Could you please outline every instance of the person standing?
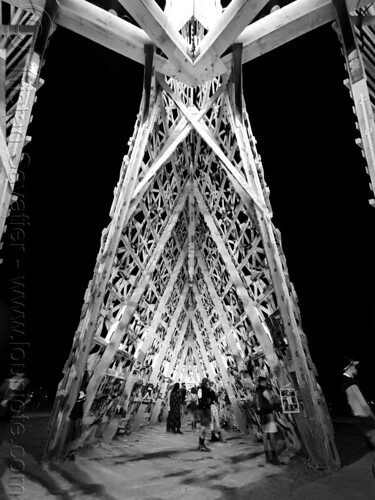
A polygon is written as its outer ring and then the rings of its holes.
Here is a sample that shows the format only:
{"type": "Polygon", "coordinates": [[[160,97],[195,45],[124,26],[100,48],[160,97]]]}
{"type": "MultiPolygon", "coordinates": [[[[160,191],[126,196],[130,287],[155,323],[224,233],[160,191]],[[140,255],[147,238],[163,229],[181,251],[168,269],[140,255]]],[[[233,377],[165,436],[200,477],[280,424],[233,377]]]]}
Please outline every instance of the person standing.
{"type": "Polygon", "coordinates": [[[199,443],[198,450],[201,451],[211,451],[205,444],[205,440],[206,434],[210,432],[211,420],[211,409],[212,395],[211,390],[209,386],[209,378],[203,378],[202,381],[201,386],[198,390],[198,405],[201,425],[200,428],[199,439],[199,443]]]}
{"type": "Polygon", "coordinates": [[[191,425],[193,430],[196,429],[196,425],[198,420],[198,396],[196,386],[192,387],[189,396],[189,402],[188,407],[192,415],[192,420],[191,425]]]}
{"type": "Polygon", "coordinates": [[[210,406],[211,414],[211,427],[212,425],[211,434],[211,442],[220,441],[221,439],[221,433],[219,417],[218,404],[219,404],[216,392],[215,391],[215,386],[214,382],[210,382],[211,398],[211,408],[210,406]]]}
{"type": "Polygon", "coordinates": [[[183,434],[181,431],[181,404],[180,387],[180,383],[175,383],[172,389],[170,396],[170,410],[168,416],[167,428],[169,428],[173,433],[183,434]]]}
{"type": "Polygon", "coordinates": [[[278,466],[280,463],[277,456],[276,449],[276,440],[277,426],[274,415],[273,406],[272,393],[267,387],[267,379],[260,375],[258,379],[258,384],[255,395],[255,399],[256,409],[259,416],[262,432],[262,439],[267,463],[271,463],[278,466]]]}
{"type": "Polygon", "coordinates": [[[181,414],[181,424],[182,424],[186,411],[186,402],[187,392],[186,385],[183,381],[181,388],[180,389],[180,394],[181,414]]]}
{"type": "Polygon", "coordinates": [[[166,431],[168,432],[172,432],[171,424],[170,419],[170,414],[171,416],[170,409],[170,399],[171,393],[173,389],[173,386],[171,386],[171,383],[169,383],[167,392],[166,403],[167,418],[166,421],[166,431]]]}
{"type": "Polygon", "coordinates": [[[358,374],[357,366],[360,362],[348,357],[344,357],[342,360],[343,372],[342,389],[346,396],[348,405],[349,405],[354,416],[357,428],[359,429],[371,454],[373,463],[372,466],[372,471],[375,478],[375,416],[364,397],[360,388],[359,387],[357,378],[358,374]]]}

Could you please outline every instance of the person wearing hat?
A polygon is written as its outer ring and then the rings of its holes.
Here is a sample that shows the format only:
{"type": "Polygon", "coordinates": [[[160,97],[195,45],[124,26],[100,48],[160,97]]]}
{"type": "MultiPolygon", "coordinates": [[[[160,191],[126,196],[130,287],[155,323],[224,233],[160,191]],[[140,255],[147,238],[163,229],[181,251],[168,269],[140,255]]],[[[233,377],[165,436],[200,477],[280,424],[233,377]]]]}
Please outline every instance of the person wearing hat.
{"type": "Polygon", "coordinates": [[[343,373],[343,391],[345,394],[349,405],[355,418],[356,423],[361,432],[364,437],[367,446],[372,454],[373,463],[372,470],[375,477],[375,416],[364,397],[358,385],[357,376],[358,373],[357,368],[359,361],[346,357],[342,359],[343,373]]]}

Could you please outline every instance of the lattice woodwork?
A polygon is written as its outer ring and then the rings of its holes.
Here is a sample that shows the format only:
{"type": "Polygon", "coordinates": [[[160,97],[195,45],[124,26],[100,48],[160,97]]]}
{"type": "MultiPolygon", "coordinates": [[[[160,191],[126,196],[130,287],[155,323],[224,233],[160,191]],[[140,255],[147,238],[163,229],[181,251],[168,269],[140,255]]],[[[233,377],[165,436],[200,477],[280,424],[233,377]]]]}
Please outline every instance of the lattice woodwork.
{"type": "MultiPolygon", "coordinates": [[[[373,4],[368,2],[354,6],[352,11],[349,4],[334,1],[337,17],[334,26],[342,46],[342,52],[345,58],[345,67],[349,77],[343,83],[348,87],[353,103],[352,109],[357,119],[356,125],[360,135],[356,140],[356,144],[361,148],[361,152],[366,162],[366,171],[370,178],[369,187],[371,196],[375,196],[375,157],[374,153],[375,137],[375,122],[374,118],[375,94],[375,31],[373,18],[375,11],[373,4]]],[[[371,198],[368,202],[375,207],[375,199],[371,198]]]]}
{"type": "Polygon", "coordinates": [[[99,438],[108,438],[110,425],[120,407],[122,414],[120,429],[127,434],[161,419],[171,383],[179,379],[196,383],[205,375],[226,389],[237,424],[242,432],[259,432],[259,421],[251,406],[242,403],[246,392],[253,389],[261,369],[270,374],[275,391],[287,384],[297,389],[302,415],[277,414],[288,446],[296,450],[302,444],[315,464],[334,469],[338,464],[332,428],[302,327],[295,289],[290,281],[279,232],[272,224],[272,210],[262,165],[243,100],[241,65],[319,26],[334,21],[343,46],[349,78],[346,83],[352,94],[361,138],[357,140],[365,158],[373,192],[375,187],[374,132],[375,89],[373,7],[362,1],[297,0],[271,14],[264,14],[266,1],[232,0],[225,10],[218,0],[195,2],[193,12],[189,0],[167,0],[164,13],[152,0],[119,0],[138,25],[132,24],[83,0],[67,0],[60,4],[38,0],[26,5],[20,0],[1,2],[0,61],[0,235],[11,205],[17,207],[17,199],[13,191],[37,89],[42,83],[40,72],[46,47],[56,23],[145,65],[144,91],[133,134],[124,157],[110,212],[111,222],[103,231],[95,271],[86,291],[80,318],[53,409],[45,457],[65,457],[71,446],[66,441],[70,413],[81,387],[87,392],[80,445],[84,446],[99,438]],[[241,375],[249,362],[253,369],[247,378],[241,375]]]}
{"type": "MultiPolygon", "coordinates": [[[[69,415],[80,387],[87,391],[80,446],[104,435],[120,403],[123,414],[121,429],[126,433],[138,430],[141,426],[157,422],[163,414],[170,384],[174,379],[197,382],[205,375],[226,389],[237,424],[242,432],[259,432],[259,419],[252,409],[241,403],[246,391],[240,374],[249,361],[262,355],[276,391],[287,384],[296,388],[305,414],[314,416],[315,422],[278,413],[277,419],[284,430],[286,445],[296,451],[300,446],[297,427],[307,451],[316,463],[337,464],[337,457],[323,397],[318,390],[306,340],[302,332],[294,290],[289,280],[279,232],[272,226],[269,193],[242,98],[238,91],[238,68],[193,86],[185,82],[193,77],[191,72],[181,79],[156,74],[145,86],[140,110],[114,195],[109,227],[104,230],[94,276],[88,287],[79,325],[59,389],[51,421],[46,456],[63,456],[70,452],[65,440],[69,424],[69,415]],[[321,447],[316,447],[310,435],[321,435],[321,447]]],[[[195,18],[190,18],[181,26],[179,43],[185,37],[188,41],[191,58],[208,29],[195,18]]],[[[160,14],[147,9],[143,13],[151,24],[163,26],[160,14]]],[[[149,48],[146,52],[145,82],[150,73],[149,48]]],[[[169,44],[162,48],[169,54],[169,44]]],[[[253,375],[250,385],[256,387],[253,375]]]]}

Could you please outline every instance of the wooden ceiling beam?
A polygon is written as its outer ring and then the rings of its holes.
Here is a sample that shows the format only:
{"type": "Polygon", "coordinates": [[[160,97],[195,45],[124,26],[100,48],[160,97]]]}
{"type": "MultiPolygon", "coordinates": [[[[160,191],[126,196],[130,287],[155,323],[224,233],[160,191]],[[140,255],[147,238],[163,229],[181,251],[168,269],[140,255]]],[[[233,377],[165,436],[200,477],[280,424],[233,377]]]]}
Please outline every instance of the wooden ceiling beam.
{"type": "MultiPolygon", "coordinates": [[[[156,54],[154,58],[155,71],[179,79],[192,86],[199,84],[212,77],[212,69],[208,71],[206,57],[214,65],[215,73],[223,73],[225,67],[230,69],[232,55],[228,54],[221,59],[217,59],[217,55],[227,49],[234,42],[243,44],[243,63],[250,61],[318,27],[335,20],[335,16],[331,0],[297,0],[244,28],[252,15],[250,6],[253,2],[236,1],[231,9],[237,6],[237,11],[227,13],[229,7],[218,20],[216,28],[209,32],[202,43],[200,55],[193,66],[182,39],[176,30],[170,24],[164,13],[156,4],[153,6],[145,0],[121,0],[131,14],[137,7],[140,18],[139,4],[148,13],[147,22],[153,24],[156,30],[152,38],[142,29],[84,0],[63,0],[56,14],[55,23],[141,64],[145,64],[144,55],[144,46],[154,43],[163,50],[169,59],[156,54]],[[237,37],[234,41],[231,29],[236,33],[237,37]],[[245,16],[242,9],[249,9],[245,16]],[[210,38],[214,44],[210,47],[210,38]],[[236,17],[241,12],[243,16],[236,17]]],[[[34,0],[31,5],[24,0],[3,0],[11,5],[28,11],[35,10],[43,11],[46,0],[34,0]]],[[[368,0],[347,0],[348,11],[351,12],[368,4],[368,0]]]]}
{"type": "Polygon", "coordinates": [[[155,45],[161,49],[168,59],[166,66],[170,66],[170,72],[174,73],[174,77],[192,86],[202,83],[196,79],[196,72],[193,67],[193,62],[189,54],[190,49],[187,43],[182,37],[174,25],[169,21],[168,17],[153,0],[119,0],[120,4],[125,8],[150,37],[155,45]]]}
{"type": "MultiPolygon", "coordinates": [[[[70,30],[115,52],[141,64],[145,64],[144,49],[144,45],[149,45],[153,43],[148,34],[142,29],[110,13],[99,7],[84,0],[63,0],[56,14],[54,21],[57,25],[70,30]]],[[[35,0],[32,4],[22,0],[3,0],[13,6],[27,10],[43,10],[45,4],[45,0],[35,0]]],[[[154,59],[155,68],[160,72],[164,74],[166,69],[165,64],[167,60],[159,55],[155,54],[154,59]]],[[[173,76],[172,72],[171,74],[167,76],[173,76]]]]}
{"type": "MultiPolygon", "coordinates": [[[[234,42],[243,44],[243,51],[242,62],[245,63],[273,50],[298,37],[330,22],[335,21],[335,14],[333,5],[331,0],[297,0],[293,2],[246,27],[234,42]]],[[[369,3],[368,0],[346,0],[349,12],[364,6],[369,3]]],[[[232,54],[228,54],[221,59],[229,69],[231,62],[232,54]]]]}
{"type": "Polygon", "coordinates": [[[241,0],[232,0],[230,4],[220,16],[200,44],[200,53],[194,64],[198,66],[207,64],[208,60],[212,64],[226,50],[233,44],[236,39],[260,11],[267,4],[268,0],[259,0],[255,1],[241,0]]]}

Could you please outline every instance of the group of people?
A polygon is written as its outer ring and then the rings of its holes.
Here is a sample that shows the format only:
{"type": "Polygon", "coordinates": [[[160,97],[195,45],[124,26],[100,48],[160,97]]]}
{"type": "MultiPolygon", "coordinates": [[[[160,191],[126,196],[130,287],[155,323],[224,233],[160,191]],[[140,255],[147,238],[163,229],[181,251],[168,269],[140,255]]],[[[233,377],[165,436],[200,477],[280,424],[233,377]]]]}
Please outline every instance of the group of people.
{"type": "MultiPolygon", "coordinates": [[[[203,451],[210,451],[205,442],[210,434],[212,441],[224,441],[223,433],[221,429],[219,408],[223,407],[227,402],[230,406],[225,389],[221,394],[215,390],[214,382],[210,382],[208,378],[203,378],[200,386],[187,390],[185,383],[174,383],[169,395],[169,410],[167,418],[167,431],[182,434],[181,427],[185,414],[190,411],[192,418],[191,425],[193,430],[197,428],[197,423],[200,422],[199,441],[198,450],[203,451]]],[[[256,387],[251,387],[253,398],[252,404],[259,418],[266,461],[275,465],[279,464],[276,447],[276,436],[278,429],[275,414],[275,396],[272,387],[270,374],[266,369],[265,363],[260,363],[255,378],[253,370],[247,370],[251,380],[247,383],[256,387]]],[[[360,389],[357,378],[358,373],[357,368],[359,362],[351,358],[343,358],[343,384],[342,388],[357,424],[364,438],[373,459],[373,473],[375,477],[375,416],[360,389]]],[[[12,419],[15,415],[24,410],[25,405],[30,401],[29,379],[21,372],[6,379],[0,387],[0,444],[6,439],[12,419]]],[[[85,399],[85,394],[82,390],[79,395],[77,402],[72,411],[71,419],[74,423],[82,417],[82,406],[85,399]]]]}
{"type": "MultiPolygon", "coordinates": [[[[206,440],[210,436],[210,441],[224,441],[223,434],[221,429],[219,412],[220,404],[218,394],[215,390],[214,383],[207,378],[203,378],[200,386],[194,387],[187,391],[185,383],[175,383],[172,388],[169,395],[169,410],[167,418],[167,432],[172,432],[178,434],[183,434],[181,428],[184,416],[187,412],[191,413],[192,419],[191,423],[192,429],[196,429],[198,421],[200,423],[199,440],[198,449],[201,451],[210,451],[206,444],[206,440]]],[[[273,396],[266,376],[260,374],[257,379],[254,402],[260,421],[262,432],[264,449],[267,462],[277,465],[279,462],[276,451],[276,441],[277,425],[275,420],[273,396]]]]}
{"type": "Polygon", "coordinates": [[[218,441],[223,440],[219,417],[218,405],[219,403],[217,394],[214,388],[214,383],[210,382],[208,378],[203,378],[200,387],[192,387],[188,392],[185,383],[182,383],[181,388],[179,383],[175,383],[172,388],[169,397],[169,410],[167,418],[167,432],[173,432],[178,434],[182,434],[181,427],[184,416],[188,410],[192,416],[191,429],[196,429],[198,421],[200,423],[199,442],[198,450],[203,451],[210,451],[205,442],[207,436],[211,433],[211,441],[218,441]]]}

